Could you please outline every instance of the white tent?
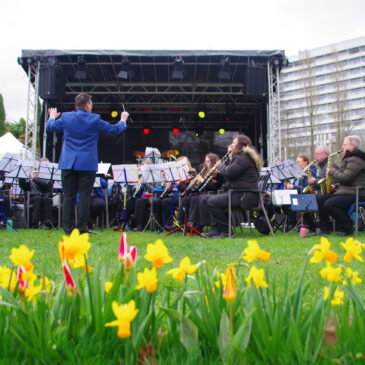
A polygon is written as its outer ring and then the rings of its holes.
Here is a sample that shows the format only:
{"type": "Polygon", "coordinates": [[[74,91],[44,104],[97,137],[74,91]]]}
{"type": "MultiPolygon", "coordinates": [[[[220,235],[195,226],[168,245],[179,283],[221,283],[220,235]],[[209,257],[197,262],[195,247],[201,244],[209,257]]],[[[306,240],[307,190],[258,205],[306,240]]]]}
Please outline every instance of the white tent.
{"type": "MultiPolygon", "coordinates": [[[[18,154],[21,158],[25,147],[12,133],[8,132],[7,133],[0,137],[0,158],[7,152],[15,154],[18,154]]],[[[31,152],[27,151],[28,158],[31,158],[31,152]]]]}

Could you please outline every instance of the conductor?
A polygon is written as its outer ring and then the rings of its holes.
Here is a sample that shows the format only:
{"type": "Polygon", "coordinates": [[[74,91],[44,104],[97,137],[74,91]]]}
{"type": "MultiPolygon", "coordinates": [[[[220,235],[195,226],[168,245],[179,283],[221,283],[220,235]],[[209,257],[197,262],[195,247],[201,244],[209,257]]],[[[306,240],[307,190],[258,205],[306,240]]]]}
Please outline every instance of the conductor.
{"type": "Polygon", "coordinates": [[[88,232],[87,224],[90,211],[90,203],[91,195],[98,167],[98,161],[97,146],[100,133],[117,135],[123,132],[127,129],[126,122],[130,113],[122,112],[120,122],[113,125],[106,122],[100,119],[100,115],[91,113],[93,104],[91,96],[86,93],[79,93],[75,99],[75,105],[76,111],[62,113],[62,117],[55,107],[49,109],[49,117],[46,127],[47,132],[64,132],[64,138],[63,145],[58,167],[62,170],[61,173],[62,185],[64,194],[62,224],[64,231],[69,236],[74,228],[78,228],[81,233],[88,232]],[[79,200],[77,206],[77,225],[75,225],[75,205],[77,192],[79,195],[79,200]]]}

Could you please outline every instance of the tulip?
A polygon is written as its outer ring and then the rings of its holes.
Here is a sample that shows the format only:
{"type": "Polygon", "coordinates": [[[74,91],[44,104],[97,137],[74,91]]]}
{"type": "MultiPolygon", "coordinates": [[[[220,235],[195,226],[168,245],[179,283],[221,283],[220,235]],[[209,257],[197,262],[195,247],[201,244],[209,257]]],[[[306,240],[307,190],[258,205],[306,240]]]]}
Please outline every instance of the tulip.
{"type": "Polygon", "coordinates": [[[133,246],[129,248],[128,244],[127,233],[123,232],[121,236],[120,243],[119,253],[118,256],[118,260],[122,262],[124,265],[126,271],[130,271],[133,267],[136,261],[137,250],[136,246],[133,246]]]}
{"type": "Polygon", "coordinates": [[[139,310],[135,308],[135,301],[131,300],[128,304],[124,304],[118,305],[117,301],[113,301],[112,306],[113,311],[117,319],[111,322],[105,324],[105,328],[106,327],[118,326],[118,337],[122,338],[126,338],[131,336],[130,325],[131,321],[135,318],[139,310]]]}
{"type": "Polygon", "coordinates": [[[234,283],[234,274],[233,269],[232,267],[228,267],[226,273],[226,283],[225,288],[223,294],[223,298],[229,302],[232,302],[236,297],[236,291],[234,283]]]}
{"type": "Polygon", "coordinates": [[[154,244],[151,243],[147,245],[147,252],[144,258],[148,261],[152,262],[154,267],[157,268],[161,268],[164,264],[169,263],[173,261],[173,259],[169,256],[167,247],[166,247],[162,241],[162,240],[158,239],[154,244]]]}

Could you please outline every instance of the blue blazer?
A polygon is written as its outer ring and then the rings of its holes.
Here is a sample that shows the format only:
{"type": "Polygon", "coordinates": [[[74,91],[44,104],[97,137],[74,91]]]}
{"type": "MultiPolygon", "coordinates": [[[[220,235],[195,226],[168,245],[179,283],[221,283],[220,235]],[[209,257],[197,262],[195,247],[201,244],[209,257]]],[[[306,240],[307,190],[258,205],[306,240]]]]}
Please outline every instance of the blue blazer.
{"type": "Polygon", "coordinates": [[[121,121],[113,125],[106,122],[100,119],[100,115],[86,112],[85,110],[78,110],[76,111],[63,113],[60,119],[50,118],[47,122],[46,128],[47,132],[64,132],[64,138],[61,156],[59,162],[59,169],[67,169],[82,171],[98,171],[98,159],[97,146],[100,133],[117,135],[125,131],[127,128],[125,121],[121,121]]]}

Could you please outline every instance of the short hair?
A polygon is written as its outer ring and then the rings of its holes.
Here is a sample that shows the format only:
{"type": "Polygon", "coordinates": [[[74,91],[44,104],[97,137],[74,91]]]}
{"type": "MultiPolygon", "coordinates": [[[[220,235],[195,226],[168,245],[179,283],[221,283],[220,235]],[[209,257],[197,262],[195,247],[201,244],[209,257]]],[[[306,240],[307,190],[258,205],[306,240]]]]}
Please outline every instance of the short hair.
{"type": "Polygon", "coordinates": [[[298,155],[297,158],[301,158],[302,160],[308,164],[309,164],[309,158],[305,155],[298,155]]]}
{"type": "Polygon", "coordinates": [[[319,146],[315,148],[317,149],[316,150],[320,149],[324,151],[323,152],[328,154],[329,156],[330,152],[330,149],[326,146],[319,146]]]}
{"type": "Polygon", "coordinates": [[[92,101],[92,99],[90,95],[86,93],[79,93],[75,98],[75,106],[77,110],[85,108],[86,104],[92,101]]]}
{"type": "Polygon", "coordinates": [[[349,141],[351,144],[356,146],[356,148],[359,148],[361,143],[361,138],[357,135],[349,135],[351,136],[346,136],[344,139],[349,141]]]}

